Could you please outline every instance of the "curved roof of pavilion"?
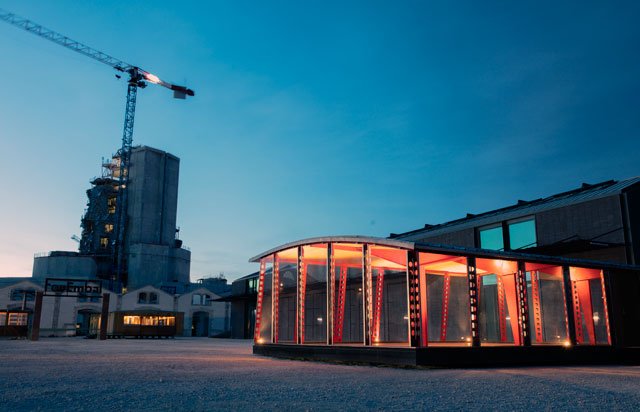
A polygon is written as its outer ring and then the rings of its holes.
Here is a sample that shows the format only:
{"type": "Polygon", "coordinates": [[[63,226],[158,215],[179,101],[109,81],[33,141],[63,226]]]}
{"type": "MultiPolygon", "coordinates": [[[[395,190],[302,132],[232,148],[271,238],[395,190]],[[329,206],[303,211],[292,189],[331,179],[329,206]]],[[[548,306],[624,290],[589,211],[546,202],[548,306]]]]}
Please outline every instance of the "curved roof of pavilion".
{"type": "Polygon", "coordinates": [[[347,243],[370,244],[393,247],[404,249],[413,250],[415,246],[414,242],[396,240],[384,238],[361,236],[348,236],[330,236],[309,238],[287,243],[271,249],[256,256],[250,259],[249,262],[258,262],[263,258],[275,253],[295,247],[305,245],[327,243],[347,243]]]}
{"type": "Polygon", "coordinates": [[[369,244],[423,252],[441,253],[455,255],[466,255],[479,257],[515,260],[525,260],[531,262],[538,262],[555,263],[559,265],[573,265],[587,267],[603,267],[638,270],[639,266],[628,265],[624,264],[554,256],[546,256],[510,251],[499,251],[466,247],[418,242],[405,241],[394,239],[363,236],[348,235],[344,236],[327,236],[302,239],[284,244],[271,249],[252,257],[248,262],[260,262],[260,260],[273,254],[299,246],[327,243],[369,244]]]}

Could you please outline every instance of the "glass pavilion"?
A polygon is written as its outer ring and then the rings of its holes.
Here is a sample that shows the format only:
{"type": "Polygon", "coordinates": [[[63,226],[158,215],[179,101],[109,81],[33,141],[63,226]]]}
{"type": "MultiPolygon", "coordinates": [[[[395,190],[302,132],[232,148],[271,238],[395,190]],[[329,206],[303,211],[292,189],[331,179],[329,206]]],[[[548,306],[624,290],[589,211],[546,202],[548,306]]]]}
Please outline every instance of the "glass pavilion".
{"type": "Polygon", "coordinates": [[[256,344],[338,345],[416,347],[441,346],[611,345],[608,303],[608,271],[606,265],[588,261],[416,243],[358,236],[341,236],[307,239],[280,246],[255,257],[251,261],[260,263],[255,339],[256,344]]]}

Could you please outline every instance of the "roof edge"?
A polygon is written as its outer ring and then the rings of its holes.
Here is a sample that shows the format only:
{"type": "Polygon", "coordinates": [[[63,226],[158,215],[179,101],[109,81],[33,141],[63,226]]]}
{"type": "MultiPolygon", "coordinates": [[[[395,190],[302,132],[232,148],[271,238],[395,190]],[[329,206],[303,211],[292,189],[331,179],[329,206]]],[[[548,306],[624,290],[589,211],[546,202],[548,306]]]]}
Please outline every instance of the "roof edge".
{"type": "Polygon", "coordinates": [[[350,243],[373,244],[385,246],[397,247],[405,249],[414,249],[414,242],[384,238],[352,235],[345,235],[341,236],[331,236],[308,238],[287,243],[268,250],[249,259],[249,262],[258,262],[263,258],[274,253],[294,247],[310,244],[327,243],[350,243]]]}

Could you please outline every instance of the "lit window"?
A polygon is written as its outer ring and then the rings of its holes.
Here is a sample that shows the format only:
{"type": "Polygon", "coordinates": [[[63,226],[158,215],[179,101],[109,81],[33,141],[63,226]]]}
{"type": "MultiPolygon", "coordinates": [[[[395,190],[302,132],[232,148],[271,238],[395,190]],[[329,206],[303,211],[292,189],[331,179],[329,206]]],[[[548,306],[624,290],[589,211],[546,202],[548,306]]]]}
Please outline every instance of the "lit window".
{"type": "Polygon", "coordinates": [[[103,248],[107,248],[108,246],[108,238],[106,237],[101,237],[100,240],[100,247],[103,248]]]}
{"type": "Polygon", "coordinates": [[[503,238],[502,225],[498,224],[479,229],[480,247],[484,249],[499,250],[504,250],[504,243],[503,238]]]}
{"type": "Polygon", "coordinates": [[[140,323],[140,317],[138,316],[124,316],[124,324],[127,325],[139,325],[140,323]]]}
{"type": "Polygon", "coordinates": [[[27,325],[28,321],[28,314],[26,313],[9,313],[8,325],[11,326],[22,326],[27,325]]]}
{"type": "Polygon", "coordinates": [[[157,304],[158,302],[158,298],[157,294],[152,292],[149,296],[149,303],[152,304],[157,304]]]}
{"type": "Polygon", "coordinates": [[[107,233],[109,233],[113,232],[114,226],[113,224],[105,224],[105,232],[107,233]]]}
{"type": "Polygon", "coordinates": [[[147,296],[146,292],[140,292],[138,296],[138,303],[143,303],[141,304],[147,303],[147,296]]]}
{"type": "Polygon", "coordinates": [[[158,325],[163,326],[171,326],[175,325],[175,317],[170,316],[167,316],[163,317],[158,317],[158,325]]]}
{"type": "Polygon", "coordinates": [[[525,218],[525,220],[520,219],[516,221],[508,222],[509,237],[510,249],[513,250],[529,248],[537,246],[536,236],[535,219],[531,218],[525,218]]]}
{"type": "Polygon", "coordinates": [[[107,210],[109,214],[115,214],[116,210],[116,198],[114,197],[107,199],[107,210]]]}

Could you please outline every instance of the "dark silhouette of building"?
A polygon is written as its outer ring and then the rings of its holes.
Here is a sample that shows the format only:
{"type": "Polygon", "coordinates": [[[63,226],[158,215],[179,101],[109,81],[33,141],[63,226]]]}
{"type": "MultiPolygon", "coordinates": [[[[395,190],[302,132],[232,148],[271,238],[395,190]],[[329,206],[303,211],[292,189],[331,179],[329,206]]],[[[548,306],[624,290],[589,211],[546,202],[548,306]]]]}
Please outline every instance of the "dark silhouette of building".
{"type": "Polygon", "coordinates": [[[637,264],[640,260],[640,176],[619,181],[612,180],[596,184],[584,184],[578,189],[530,201],[519,201],[514,205],[479,214],[469,214],[463,218],[436,225],[426,225],[422,228],[404,233],[390,235],[391,239],[507,251],[522,251],[536,254],[579,258],[631,264],[637,264]]]}

